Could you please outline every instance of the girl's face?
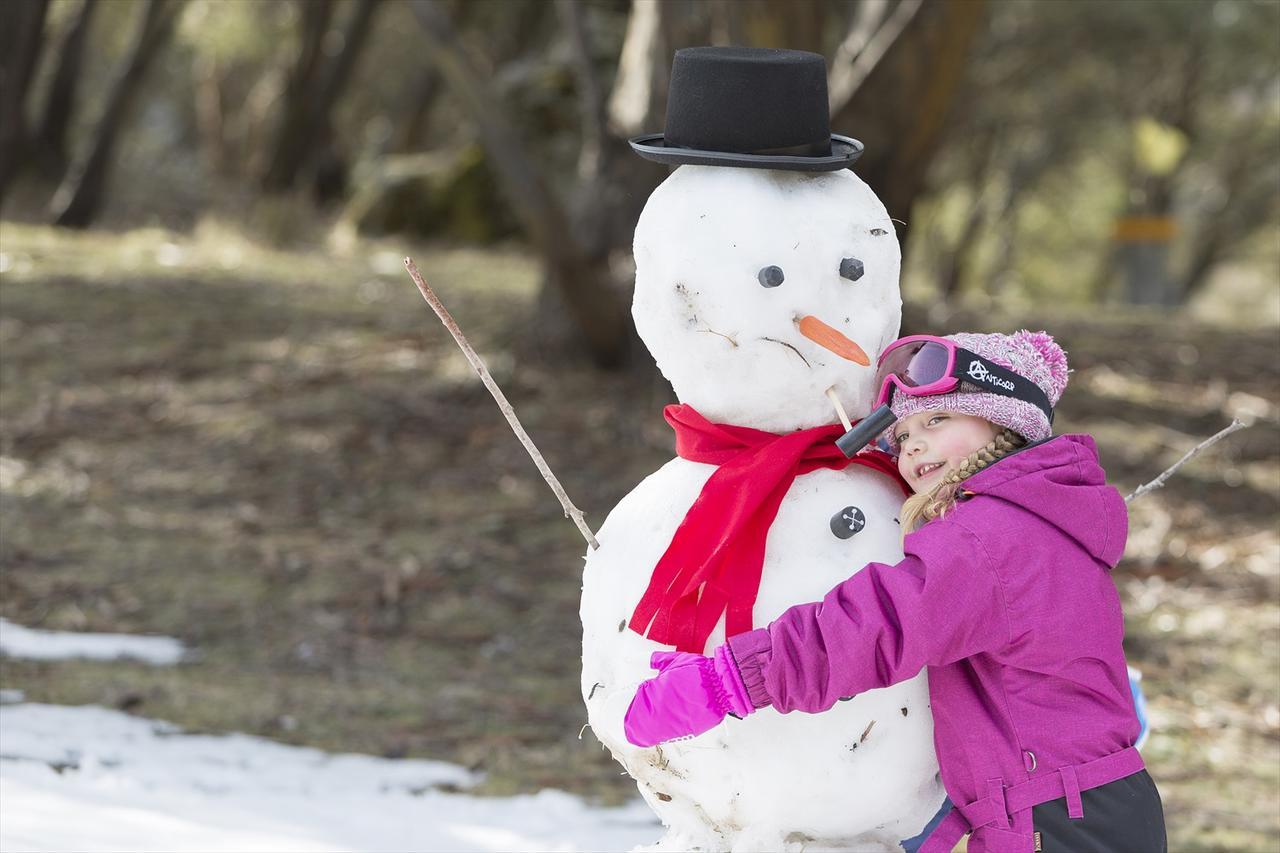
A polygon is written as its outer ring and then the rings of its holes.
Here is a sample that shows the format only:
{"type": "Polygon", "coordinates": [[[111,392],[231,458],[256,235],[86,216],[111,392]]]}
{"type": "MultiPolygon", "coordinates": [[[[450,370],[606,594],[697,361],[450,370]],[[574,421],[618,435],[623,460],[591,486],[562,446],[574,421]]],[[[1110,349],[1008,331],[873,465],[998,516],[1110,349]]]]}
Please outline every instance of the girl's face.
{"type": "Polygon", "coordinates": [[[894,427],[895,435],[901,451],[898,460],[899,471],[915,493],[926,491],[938,483],[948,470],[956,468],[963,459],[991,442],[1001,429],[981,417],[943,411],[921,411],[899,421],[894,427]]]}

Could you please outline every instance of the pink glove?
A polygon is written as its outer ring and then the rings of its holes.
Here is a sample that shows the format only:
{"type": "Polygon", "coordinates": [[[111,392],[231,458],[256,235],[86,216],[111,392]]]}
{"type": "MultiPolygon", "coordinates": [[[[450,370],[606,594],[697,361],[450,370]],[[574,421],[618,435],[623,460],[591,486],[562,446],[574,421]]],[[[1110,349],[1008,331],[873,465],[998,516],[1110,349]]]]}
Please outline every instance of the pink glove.
{"type": "Polygon", "coordinates": [[[711,657],[683,652],[655,652],[651,658],[651,666],[659,671],[659,675],[640,684],[624,718],[624,731],[628,741],[637,746],[648,747],[679,738],[701,734],[720,724],[728,713],[740,718],[754,711],[736,664],[726,644],[716,648],[711,657]]]}

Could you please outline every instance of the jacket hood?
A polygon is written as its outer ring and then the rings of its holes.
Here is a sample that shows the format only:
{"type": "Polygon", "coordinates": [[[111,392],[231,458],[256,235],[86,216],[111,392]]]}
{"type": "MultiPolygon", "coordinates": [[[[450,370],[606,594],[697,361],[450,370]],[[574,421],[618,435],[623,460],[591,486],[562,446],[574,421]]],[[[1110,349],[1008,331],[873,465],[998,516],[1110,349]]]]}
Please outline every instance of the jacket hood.
{"type": "Polygon", "coordinates": [[[1128,529],[1127,506],[1117,490],[1106,483],[1094,440],[1087,434],[1067,434],[1029,446],[1001,459],[964,481],[961,487],[966,491],[999,499],[1016,505],[1039,516],[1076,541],[1095,558],[1113,569],[1123,555],[1128,529]]]}

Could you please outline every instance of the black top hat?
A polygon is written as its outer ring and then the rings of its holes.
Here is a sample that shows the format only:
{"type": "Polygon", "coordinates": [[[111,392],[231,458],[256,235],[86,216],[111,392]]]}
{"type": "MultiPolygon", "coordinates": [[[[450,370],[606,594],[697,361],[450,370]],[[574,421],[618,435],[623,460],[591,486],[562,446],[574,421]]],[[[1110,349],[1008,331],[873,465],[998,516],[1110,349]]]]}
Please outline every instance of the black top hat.
{"type": "Polygon", "coordinates": [[[851,166],[864,150],[860,141],[830,133],[825,59],[816,53],[782,49],[735,47],[698,47],[678,50],[674,56],[668,96],[665,133],[643,135],[630,140],[631,147],[644,158],[665,163],[807,171],[832,171],[851,166]]]}

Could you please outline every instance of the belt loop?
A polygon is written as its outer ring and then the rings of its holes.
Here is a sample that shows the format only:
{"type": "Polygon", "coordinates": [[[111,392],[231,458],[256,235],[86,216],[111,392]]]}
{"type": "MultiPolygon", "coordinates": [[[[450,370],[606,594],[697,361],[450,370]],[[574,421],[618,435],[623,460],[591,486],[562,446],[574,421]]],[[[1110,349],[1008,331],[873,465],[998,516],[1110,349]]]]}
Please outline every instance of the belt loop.
{"type": "Polygon", "coordinates": [[[1011,829],[1010,817],[1005,796],[1005,790],[1002,779],[997,778],[987,780],[988,792],[988,797],[995,813],[993,823],[998,827],[1004,829],[1011,829]]]}
{"type": "Polygon", "coordinates": [[[1073,820],[1084,818],[1084,813],[1080,787],[1075,769],[1072,765],[1059,768],[1065,793],[1066,802],[1068,807],[1068,817],[1073,820]]]}
{"type": "Polygon", "coordinates": [[[956,844],[971,830],[959,808],[952,808],[918,849],[917,853],[951,853],[956,844]]]}

